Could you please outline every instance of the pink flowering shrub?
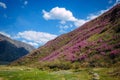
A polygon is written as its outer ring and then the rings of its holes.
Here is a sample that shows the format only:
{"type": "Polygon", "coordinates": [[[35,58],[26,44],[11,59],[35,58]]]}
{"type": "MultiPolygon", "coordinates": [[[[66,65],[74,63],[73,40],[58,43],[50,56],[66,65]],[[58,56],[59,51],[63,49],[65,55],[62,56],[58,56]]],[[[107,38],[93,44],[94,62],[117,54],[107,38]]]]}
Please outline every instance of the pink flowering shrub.
{"type": "Polygon", "coordinates": [[[112,50],[110,53],[110,58],[113,59],[120,56],[120,49],[115,49],[116,50],[112,50]]]}
{"type": "Polygon", "coordinates": [[[87,54],[84,54],[80,56],[78,60],[81,61],[86,59],[87,58],[87,54]]]}
{"type": "Polygon", "coordinates": [[[104,56],[105,55],[107,54],[104,52],[100,52],[100,54],[104,56]]]}

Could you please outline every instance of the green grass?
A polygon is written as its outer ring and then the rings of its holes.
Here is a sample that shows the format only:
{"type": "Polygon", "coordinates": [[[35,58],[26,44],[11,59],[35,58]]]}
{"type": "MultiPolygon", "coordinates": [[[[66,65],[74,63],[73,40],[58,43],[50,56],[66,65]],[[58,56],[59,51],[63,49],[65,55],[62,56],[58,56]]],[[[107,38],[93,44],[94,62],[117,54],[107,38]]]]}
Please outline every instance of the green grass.
{"type": "Polygon", "coordinates": [[[99,80],[119,80],[119,78],[113,77],[108,74],[109,71],[112,71],[112,68],[98,68],[90,69],[84,68],[77,70],[68,70],[52,71],[43,71],[36,69],[25,67],[12,67],[4,66],[0,66],[0,80],[92,80],[91,77],[92,79],[92,75],[88,73],[90,72],[88,71],[91,71],[99,74],[101,79],[99,80]]]}

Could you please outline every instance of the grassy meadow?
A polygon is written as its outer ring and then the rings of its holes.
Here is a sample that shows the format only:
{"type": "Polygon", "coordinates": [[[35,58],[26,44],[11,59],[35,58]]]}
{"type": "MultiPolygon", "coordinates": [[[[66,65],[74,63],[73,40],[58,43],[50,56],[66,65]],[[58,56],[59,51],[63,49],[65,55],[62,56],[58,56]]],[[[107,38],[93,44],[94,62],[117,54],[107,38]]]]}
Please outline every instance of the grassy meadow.
{"type": "Polygon", "coordinates": [[[100,78],[100,80],[119,80],[120,78],[118,75],[117,77],[112,75],[111,76],[111,72],[115,69],[113,68],[83,68],[75,70],[60,70],[58,71],[44,70],[45,71],[33,68],[25,67],[23,66],[19,67],[13,66],[15,67],[5,66],[0,66],[0,80],[92,80],[92,74],[89,72],[93,72],[99,74],[100,78]]]}

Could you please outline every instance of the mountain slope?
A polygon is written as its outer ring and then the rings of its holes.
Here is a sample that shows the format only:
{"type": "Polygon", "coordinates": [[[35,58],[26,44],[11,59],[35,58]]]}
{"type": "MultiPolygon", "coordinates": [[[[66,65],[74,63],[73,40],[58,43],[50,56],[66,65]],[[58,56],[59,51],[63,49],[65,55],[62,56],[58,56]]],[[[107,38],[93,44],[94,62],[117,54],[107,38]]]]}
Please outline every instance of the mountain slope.
{"type": "Polygon", "coordinates": [[[25,55],[30,52],[30,51],[34,49],[34,47],[32,46],[19,41],[13,40],[1,34],[0,35],[0,64],[6,64],[15,60],[25,55]]]}
{"type": "Polygon", "coordinates": [[[112,64],[116,63],[120,61],[120,38],[119,40],[120,34],[120,4],[118,4],[111,9],[97,18],[88,22],[82,26],[75,30],[69,33],[65,34],[62,35],[53,40],[50,41],[43,46],[33,51],[29,54],[28,55],[23,57],[12,63],[12,64],[17,65],[19,64],[24,65],[34,64],[35,65],[40,63],[38,62],[53,61],[58,60],[62,62],[67,61],[75,62],[79,62],[82,64],[80,65],[84,64],[87,66],[108,66],[112,64]]]}

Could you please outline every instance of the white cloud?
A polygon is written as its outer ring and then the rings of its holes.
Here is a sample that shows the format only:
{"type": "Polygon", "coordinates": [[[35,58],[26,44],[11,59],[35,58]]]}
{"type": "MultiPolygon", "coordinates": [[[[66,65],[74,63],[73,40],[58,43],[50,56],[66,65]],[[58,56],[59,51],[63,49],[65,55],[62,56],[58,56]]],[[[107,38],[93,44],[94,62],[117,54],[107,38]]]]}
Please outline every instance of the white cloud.
{"type": "Polygon", "coordinates": [[[67,33],[65,30],[61,29],[58,31],[63,34],[63,33],[67,33]]]}
{"type": "Polygon", "coordinates": [[[88,21],[89,21],[96,18],[102,14],[110,9],[109,7],[108,9],[104,10],[102,10],[94,14],[91,14],[87,17],[88,21]]]}
{"type": "Polygon", "coordinates": [[[73,13],[71,11],[64,8],[56,7],[53,8],[48,12],[44,10],[42,11],[43,13],[43,18],[46,20],[60,20],[59,24],[60,22],[59,30],[60,28],[59,32],[62,33],[66,33],[68,29],[72,28],[71,27],[67,25],[71,24],[74,24],[74,26],[79,27],[83,25],[85,23],[93,19],[94,19],[102,14],[108,10],[109,9],[105,10],[102,10],[94,14],[91,14],[86,17],[86,19],[79,19],[73,16],[73,13]],[[71,23],[66,23],[69,22],[71,23]]]}
{"type": "Polygon", "coordinates": [[[24,1],[24,5],[27,5],[28,3],[28,1],[24,1]]]}
{"type": "Polygon", "coordinates": [[[3,7],[5,10],[7,8],[6,4],[2,2],[0,2],[0,7],[3,7]]]}
{"type": "Polygon", "coordinates": [[[66,25],[64,26],[61,25],[59,28],[64,29],[68,29],[70,27],[66,25]]]}
{"type": "Polygon", "coordinates": [[[86,22],[86,20],[80,19],[75,18],[70,10],[64,9],[66,8],[55,7],[53,8],[48,12],[44,10],[42,11],[43,13],[43,18],[46,20],[60,20],[61,25],[62,24],[65,24],[67,20],[68,21],[73,22],[76,27],[78,27],[82,25],[86,22]],[[79,24],[79,25],[78,26],[78,24],[79,24]]]}
{"type": "Polygon", "coordinates": [[[25,31],[23,32],[19,32],[15,38],[20,39],[22,39],[28,42],[28,44],[37,45],[42,45],[46,43],[48,41],[53,39],[57,37],[57,35],[55,35],[48,33],[43,32],[29,31],[25,31]]]}
{"type": "Polygon", "coordinates": [[[10,35],[4,32],[0,32],[0,34],[5,35],[3,36],[12,37],[10,35]]]}
{"type": "Polygon", "coordinates": [[[66,30],[71,26],[65,25],[60,25],[59,28],[60,28],[59,32],[62,33],[66,33],[66,30]]]}
{"type": "Polygon", "coordinates": [[[30,31],[25,31],[23,32],[19,32],[15,35],[13,36],[12,34],[12,36],[4,32],[0,32],[0,34],[1,34],[10,38],[14,39],[19,40],[26,43],[31,45],[35,47],[39,47],[39,46],[44,44],[50,40],[51,40],[57,37],[57,35],[55,35],[48,33],[44,32],[30,31]]]}
{"type": "Polygon", "coordinates": [[[37,43],[33,42],[27,42],[26,40],[26,44],[27,43],[35,47],[41,46],[37,43]]]}
{"type": "MultiPolygon", "coordinates": [[[[60,20],[60,24],[64,25],[63,24],[65,25],[67,21],[71,22],[77,27],[79,27],[85,23],[93,19],[94,19],[106,11],[108,10],[102,10],[95,14],[89,14],[91,15],[87,16],[87,19],[79,19],[74,17],[71,11],[64,8],[56,7],[53,8],[48,12],[44,10],[42,11],[43,13],[43,18],[46,20],[60,20]]],[[[63,33],[63,30],[62,31],[63,33]]]]}
{"type": "Polygon", "coordinates": [[[63,25],[63,24],[59,26],[59,30],[60,28],[59,32],[62,33],[66,33],[68,29],[74,28],[73,27],[73,25],[72,24],[66,25],[67,24],[63,25]]]}
{"type": "Polygon", "coordinates": [[[74,24],[76,27],[80,27],[81,26],[89,20],[79,19],[75,21],[74,20],[74,24]]]}
{"type": "Polygon", "coordinates": [[[29,44],[35,47],[38,47],[40,45],[38,43],[34,42],[30,42],[26,40],[22,40],[22,42],[29,44]]]}
{"type": "Polygon", "coordinates": [[[94,19],[98,17],[99,16],[95,14],[91,14],[86,18],[89,20],[90,20],[94,19]]]}
{"type": "Polygon", "coordinates": [[[54,20],[58,19],[56,20],[67,21],[75,21],[76,19],[73,15],[71,11],[67,10],[64,8],[54,7],[56,8],[51,9],[50,12],[48,12],[44,10],[43,11],[44,16],[43,14],[44,19],[48,20],[53,19],[53,20],[56,19],[54,20]]]}
{"type": "Polygon", "coordinates": [[[65,24],[67,22],[65,21],[60,21],[60,24],[65,24]]]}
{"type": "Polygon", "coordinates": [[[98,12],[93,14],[89,14],[86,18],[82,19],[79,19],[73,16],[73,13],[71,11],[64,8],[56,7],[53,8],[48,12],[44,10],[42,11],[43,13],[43,18],[46,20],[60,20],[59,24],[60,23],[59,29],[61,30],[58,32],[62,33],[66,33],[67,31],[67,29],[72,28],[68,26],[69,24],[69,23],[66,22],[70,22],[70,24],[73,24],[75,25],[73,26],[79,27],[83,25],[85,23],[91,20],[96,18],[105,12],[110,9],[111,8],[109,8],[105,10],[98,11],[98,12]]]}

